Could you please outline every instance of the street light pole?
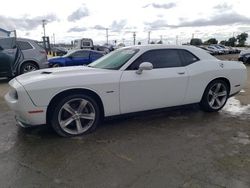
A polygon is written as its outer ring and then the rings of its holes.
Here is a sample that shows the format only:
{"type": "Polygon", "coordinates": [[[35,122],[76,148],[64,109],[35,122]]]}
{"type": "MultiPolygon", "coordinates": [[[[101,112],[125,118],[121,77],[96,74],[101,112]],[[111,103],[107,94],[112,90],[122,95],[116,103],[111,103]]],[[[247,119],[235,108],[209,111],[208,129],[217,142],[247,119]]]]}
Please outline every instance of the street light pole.
{"type": "Polygon", "coordinates": [[[108,32],[108,28],[106,28],[106,42],[108,45],[108,36],[109,38],[108,32]]]}
{"type": "Polygon", "coordinates": [[[148,34],[148,44],[150,44],[150,37],[151,31],[149,31],[148,34]]]}
{"type": "Polygon", "coordinates": [[[133,42],[135,46],[136,40],[136,32],[133,32],[133,42]]]}
{"type": "Polygon", "coordinates": [[[44,38],[46,35],[45,30],[45,26],[47,23],[46,24],[47,20],[43,19],[42,22],[42,24],[44,32],[44,38]]]}

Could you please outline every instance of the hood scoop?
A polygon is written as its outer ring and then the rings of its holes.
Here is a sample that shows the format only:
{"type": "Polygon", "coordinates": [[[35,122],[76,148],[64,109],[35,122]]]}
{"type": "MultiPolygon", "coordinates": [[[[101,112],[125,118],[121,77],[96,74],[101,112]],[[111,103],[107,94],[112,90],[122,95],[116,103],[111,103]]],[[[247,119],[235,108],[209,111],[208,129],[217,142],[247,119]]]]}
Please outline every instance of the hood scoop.
{"type": "Polygon", "coordinates": [[[48,71],[45,71],[41,72],[41,74],[49,74],[53,73],[48,71]]]}

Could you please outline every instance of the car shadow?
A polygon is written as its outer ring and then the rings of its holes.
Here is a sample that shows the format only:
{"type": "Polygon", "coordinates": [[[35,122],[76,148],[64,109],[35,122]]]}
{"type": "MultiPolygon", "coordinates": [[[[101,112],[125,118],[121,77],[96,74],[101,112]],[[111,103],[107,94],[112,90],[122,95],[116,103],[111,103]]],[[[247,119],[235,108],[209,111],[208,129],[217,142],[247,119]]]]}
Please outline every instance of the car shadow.
{"type": "MultiPolygon", "coordinates": [[[[128,131],[132,129],[139,132],[141,127],[146,129],[151,127],[158,128],[165,126],[166,122],[171,121],[187,121],[187,117],[196,115],[198,116],[202,115],[198,105],[186,105],[188,106],[175,107],[160,109],[141,112],[133,113],[105,118],[100,124],[96,131],[90,134],[77,137],[83,139],[93,139],[96,137],[101,137],[112,134],[117,134],[120,130],[124,132],[128,131]]],[[[36,137],[42,139],[46,139],[50,138],[51,139],[62,138],[56,134],[53,129],[50,125],[42,125],[34,127],[26,128],[19,128],[19,136],[24,137],[28,136],[36,137]]]]}
{"type": "Polygon", "coordinates": [[[8,83],[11,79],[3,77],[4,78],[0,78],[0,84],[8,83]]]}

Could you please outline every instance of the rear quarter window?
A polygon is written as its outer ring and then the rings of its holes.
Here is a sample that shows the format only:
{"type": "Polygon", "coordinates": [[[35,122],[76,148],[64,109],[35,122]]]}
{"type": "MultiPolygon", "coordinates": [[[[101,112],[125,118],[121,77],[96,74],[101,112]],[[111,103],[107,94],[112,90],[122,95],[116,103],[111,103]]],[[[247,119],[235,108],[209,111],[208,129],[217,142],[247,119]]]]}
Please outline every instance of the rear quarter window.
{"type": "Polygon", "coordinates": [[[179,50],[179,53],[182,60],[182,66],[186,66],[198,61],[199,61],[199,58],[195,56],[195,55],[190,52],[186,50],[179,50]]]}
{"type": "Polygon", "coordinates": [[[26,50],[33,49],[33,48],[29,42],[21,41],[17,41],[17,43],[20,49],[22,50],[26,50]]]}

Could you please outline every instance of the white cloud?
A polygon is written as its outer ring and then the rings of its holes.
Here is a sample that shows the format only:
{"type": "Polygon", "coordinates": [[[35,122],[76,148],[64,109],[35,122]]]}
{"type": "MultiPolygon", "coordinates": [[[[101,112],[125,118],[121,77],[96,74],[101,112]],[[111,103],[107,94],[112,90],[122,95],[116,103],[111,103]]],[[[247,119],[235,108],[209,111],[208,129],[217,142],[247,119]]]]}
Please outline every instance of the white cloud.
{"type": "Polygon", "coordinates": [[[249,14],[250,1],[240,0],[211,0],[207,1],[193,0],[185,1],[187,0],[142,0],[138,1],[130,0],[108,0],[104,1],[94,0],[85,0],[83,5],[81,0],[74,0],[74,2],[53,0],[55,1],[44,0],[40,1],[26,0],[19,1],[11,0],[1,2],[0,11],[0,27],[11,30],[16,28],[18,36],[23,37],[28,37],[40,40],[43,32],[41,20],[51,17],[51,21],[46,26],[46,33],[51,36],[55,33],[57,41],[64,42],[69,42],[74,39],[83,37],[92,38],[97,42],[101,42],[106,40],[106,33],[105,29],[109,27],[110,35],[110,40],[116,40],[119,42],[123,40],[129,42],[133,40],[132,32],[136,31],[137,39],[141,41],[147,41],[148,31],[152,29],[151,37],[157,41],[161,35],[165,37],[165,42],[175,43],[176,35],[178,35],[180,41],[190,40],[193,32],[198,37],[216,37],[221,38],[230,36],[234,33],[246,31],[246,28],[250,27],[249,14]],[[148,8],[143,8],[146,4],[148,8]],[[11,7],[11,12],[7,7],[11,7]]]}

